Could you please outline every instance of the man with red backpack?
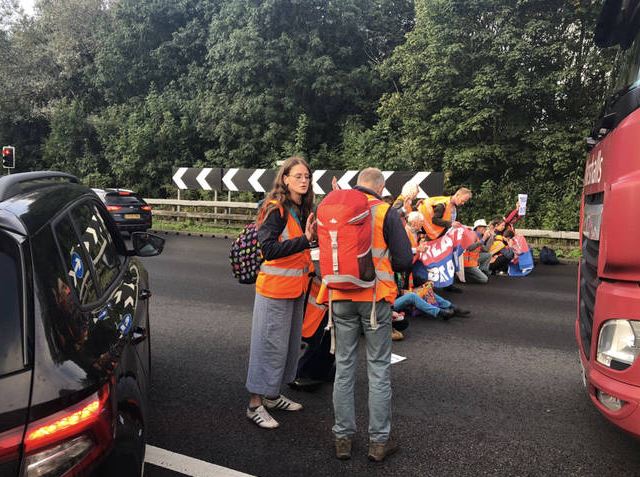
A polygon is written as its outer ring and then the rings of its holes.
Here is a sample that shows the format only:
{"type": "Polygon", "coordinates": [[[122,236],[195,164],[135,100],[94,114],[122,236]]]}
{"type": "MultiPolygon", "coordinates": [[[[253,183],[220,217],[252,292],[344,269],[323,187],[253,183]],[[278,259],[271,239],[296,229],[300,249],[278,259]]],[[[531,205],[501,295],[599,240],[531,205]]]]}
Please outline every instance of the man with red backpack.
{"type": "Polygon", "coordinates": [[[318,207],[318,238],[320,249],[320,266],[323,278],[323,286],[318,297],[319,302],[329,301],[330,319],[334,325],[336,369],[333,397],[335,417],[334,431],[336,458],[345,460],[351,457],[352,437],[356,431],[354,392],[357,351],[361,328],[365,334],[369,383],[369,460],[380,462],[397,450],[397,446],[389,439],[391,424],[391,389],[390,374],[392,313],[391,308],[397,294],[394,273],[410,270],[413,259],[411,246],[398,212],[380,199],[386,183],[382,172],[374,167],[360,172],[355,190],[331,192],[318,207]]]}

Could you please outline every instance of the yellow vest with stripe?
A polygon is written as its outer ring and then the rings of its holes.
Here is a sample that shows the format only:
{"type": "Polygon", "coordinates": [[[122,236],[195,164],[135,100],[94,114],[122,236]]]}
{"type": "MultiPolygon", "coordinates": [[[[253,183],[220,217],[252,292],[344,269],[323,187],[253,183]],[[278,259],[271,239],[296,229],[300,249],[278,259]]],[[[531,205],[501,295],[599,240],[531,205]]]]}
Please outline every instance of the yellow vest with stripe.
{"type": "Polygon", "coordinates": [[[431,209],[431,213],[426,215],[423,213],[425,220],[425,224],[424,229],[429,239],[432,240],[439,238],[446,229],[433,223],[433,208],[437,205],[444,204],[445,208],[442,218],[445,221],[450,221],[452,217],[453,205],[451,202],[451,196],[437,196],[427,199],[427,203],[431,209]]]}
{"type": "MultiPolygon", "coordinates": [[[[300,297],[307,290],[309,273],[312,269],[310,250],[306,249],[288,256],[266,261],[261,264],[259,273],[256,282],[256,292],[263,296],[278,299],[294,299],[300,297]]],[[[301,226],[291,213],[287,213],[287,224],[278,238],[280,242],[303,236],[303,231],[301,226]]],[[[283,213],[283,208],[279,207],[280,212],[283,213]]]]}
{"type": "MultiPolygon", "coordinates": [[[[395,281],[388,248],[384,239],[383,228],[385,216],[390,207],[387,203],[381,201],[372,195],[366,194],[370,203],[370,207],[372,218],[372,256],[376,274],[375,302],[383,300],[393,304],[397,295],[397,287],[395,281]]],[[[337,301],[372,302],[374,290],[369,287],[357,290],[331,290],[332,300],[337,301]]],[[[328,291],[324,283],[319,292],[317,302],[324,303],[328,302],[328,291]]]]}

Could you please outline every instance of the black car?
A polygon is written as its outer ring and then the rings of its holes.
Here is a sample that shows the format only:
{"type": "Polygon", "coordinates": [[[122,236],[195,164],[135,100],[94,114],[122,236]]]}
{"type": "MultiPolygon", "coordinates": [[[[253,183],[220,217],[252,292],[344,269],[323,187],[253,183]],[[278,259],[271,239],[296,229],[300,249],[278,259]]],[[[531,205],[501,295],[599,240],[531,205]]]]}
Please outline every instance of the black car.
{"type": "Polygon", "coordinates": [[[135,256],[152,256],[162,252],[164,239],[144,233],[133,233],[131,250],[127,248],[106,208],[91,189],[80,184],[75,177],[63,173],[35,172],[0,177],[0,477],[95,475],[115,476],[140,475],[144,461],[150,362],[148,299],[150,295],[147,272],[135,256]]]}
{"type": "Polygon", "coordinates": [[[145,231],[152,227],[152,218],[151,207],[145,202],[143,198],[131,190],[123,189],[92,189],[99,196],[114,219],[119,230],[128,232],[145,231]]]}

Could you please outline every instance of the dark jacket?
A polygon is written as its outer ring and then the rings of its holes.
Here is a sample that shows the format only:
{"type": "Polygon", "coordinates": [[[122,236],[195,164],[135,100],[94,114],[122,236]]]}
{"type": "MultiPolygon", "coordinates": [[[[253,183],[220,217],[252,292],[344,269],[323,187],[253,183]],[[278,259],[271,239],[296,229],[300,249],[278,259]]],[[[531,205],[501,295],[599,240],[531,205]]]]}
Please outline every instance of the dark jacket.
{"type": "MultiPolygon", "coordinates": [[[[385,217],[383,225],[383,233],[384,239],[389,249],[392,267],[395,272],[401,272],[410,270],[413,262],[413,256],[410,242],[397,209],[390,207],[385,217]]],[[[379,199],[382,200],[377,194],[369,189],[356,185],[355,189],[374,196],[379,199]]]]}
{"type": "Polygon", "coordinates": [[[303,236],[287,240],[281,241],[277,240],[282,233],[286,225],[289,211],[293,204],[286,203],[283,217],[277,208],[268,214],[258,229],[258,239],[260,243],[263,255],[265,260],[272,260],[295,254],[309,248],[309,242],[304,234],[307,218],[309,213],[304,211],[300,213],[296,211],[300,220],[301,228],[303,232],[303,236]]]}
{"type": "Polygon", "coordinates": [[[449,221],[443,219],[445,208],[445,204],[438,204],[433,207],[433,213],[432,222],[436,225],[447,229],[451,227],[452,223],[449,219],[449,221]]]}

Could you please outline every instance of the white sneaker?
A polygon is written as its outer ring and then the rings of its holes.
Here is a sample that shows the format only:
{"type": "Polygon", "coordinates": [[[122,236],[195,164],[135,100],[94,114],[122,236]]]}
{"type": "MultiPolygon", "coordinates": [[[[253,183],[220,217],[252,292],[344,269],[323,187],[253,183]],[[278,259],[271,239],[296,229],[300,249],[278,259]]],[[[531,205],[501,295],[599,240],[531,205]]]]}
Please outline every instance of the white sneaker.
{"type": "Polygon", "coordinates": [[[270,415],[263,405],[262,405],[252,411],[249,407],[246,412],[247,418],[254,422],[257,425],[262,428],[269,429],[274,429],[279,427],[279,423],[270,415]]]}
{"type": "Polygon", "coordinates": [[[265,397],[263,400],[264,407],[268,409],[273,409],[291,411],[299,411],[303,409],[302,404],[293,401],[289,399],[283,395],[280,395],[277,399],[273,400],[269,399],[265,397]]]}

